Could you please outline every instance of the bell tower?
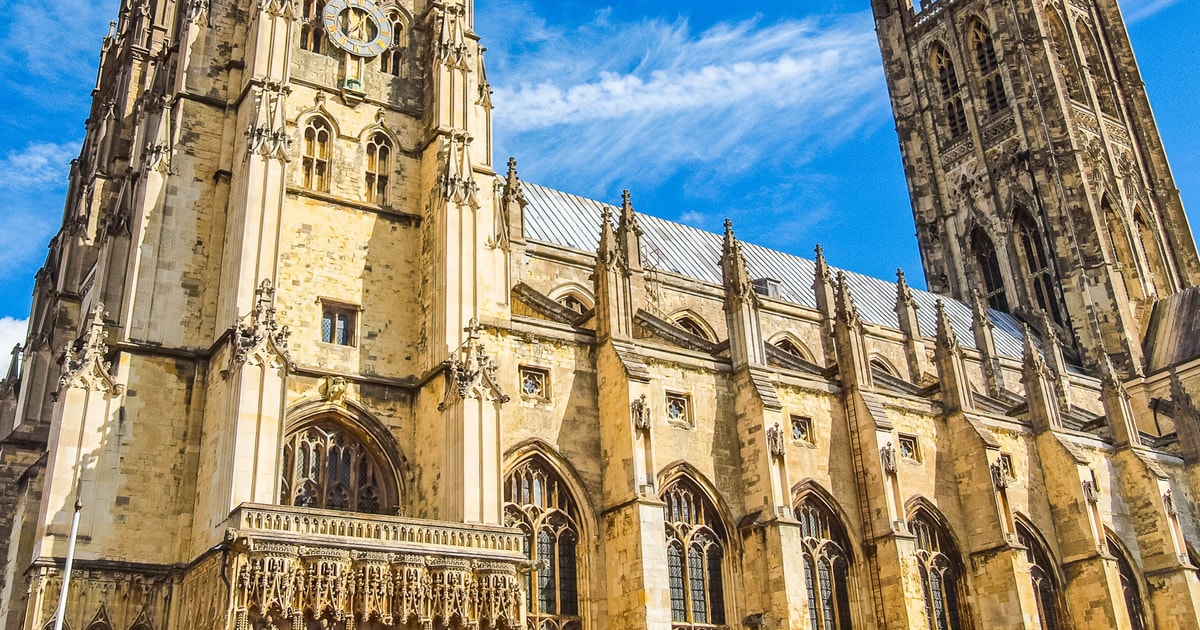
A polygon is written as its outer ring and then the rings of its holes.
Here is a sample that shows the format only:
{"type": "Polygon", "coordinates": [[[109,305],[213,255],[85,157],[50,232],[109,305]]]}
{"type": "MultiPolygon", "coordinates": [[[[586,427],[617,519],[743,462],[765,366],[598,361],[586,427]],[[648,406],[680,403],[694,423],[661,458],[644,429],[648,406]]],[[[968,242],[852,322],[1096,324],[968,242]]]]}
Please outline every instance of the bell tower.
{"type": "Polygon", "coordinates": [[[1038,328],[1051,327],[1089,365],[1105,353],[1128,374],[1142,371],[1141,339],[1154,301],[1200,283],[1200,259],[1167,161],[1116,0],[923,0],[915,7],[906,0],[873,0],[874,13],[929,289],[966,300],[977,288],[992,308],[1009,312],[1038,328]]]}

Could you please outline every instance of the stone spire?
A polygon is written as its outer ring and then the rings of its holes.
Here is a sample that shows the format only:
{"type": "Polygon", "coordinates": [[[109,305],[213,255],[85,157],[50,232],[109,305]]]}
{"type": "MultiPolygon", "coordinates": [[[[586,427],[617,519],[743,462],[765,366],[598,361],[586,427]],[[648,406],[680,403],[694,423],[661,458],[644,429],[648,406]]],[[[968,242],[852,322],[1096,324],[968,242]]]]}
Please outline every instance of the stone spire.
{"type": "Polygon", "coordinates": [[[593,277],[596,299],[596,317],[597,335],[599,340],[611,339],[626,341],[632,339],[633,317],[634,309],[630,277],[610,208],[605,207],[602,214],[602,224],[596,263],[593,277]]]}
{"type": "Polygon", "coordinates": [[[729,335],[731,361],[735,369],[747,366],[766,366],[766,354],[762,336],[758,297],[754,290],[740,243],[734,234],[732,223],[728,218],[725,222],[724,248],[721,261],[725,298],[725,310],[729,335]]]}
{"type": "Polygon", "coordinates": [[[1140,432],[1137,427],[1129,395],[1114,366],[1108,356],[1101,353],[1097,361],[1102,388],[1101,398],[1114,443],[1118,448],[1128,446],[1140,446],[1140,432]]]}
{"type": "Polygon", "coordinates": [[[1023,329],[1023,372],[1022,381],[1025,387],[1031,421],[1037,434],[1062,429],[1061,412],[1048,369],[1034,340],[1032,331],[1026,324],[1023,329]]]}
{"type": "Polygon", "coordinates": [[[1048,314],[1043,309],[1040,313],[1042,327],[1044,331],[1042,339],[1042,348],[1051,376],[1055,381],[1055,386],[1060,407],[1064,409],[1070,408],[1070,402],[1067,396],[1070,385],[1064,354],[1055,327],[1048,314]]]}
{"type": "Polygon", "coordinates": [[[866,341],[860,316],[844,273],[839,272],[837,278],[835,333],[839,371],[845,386],[857,386],[861,388],[873,388],[873,383],[865,345],[866,341]]]}
{"type": "Polygon", "coordinates": [[[944,301],[937,300],[937,325],[935,354],[944,406],[947,412],[953,412],[973,409],[973,402],[966,375],[961,345],[950,321],[944,301]]]}
{"type": "Polygon", "coordinates": [[[1003,373],[1001,368],[999,356],[995,346],[993,327],[989,314],[989,310],[980,292],[976,289],[972,291],[972,307],[973,311],[972,330],[976,343],[976,347],[981,356],[982,367],[989,394],[994,397],[1000,397],[1004,389],[1003,373]]]}
{"type": "Polygon", "coordinates": [[[524,210],[528,203],[524,195],[521,181],[517,171],[517,160],[511,156],[508,161],[508,170],[504,182],[502,192],[502,205],[509,241],[513,243],[525,243],[524,224],[524,210]]]}
{"type": "Polygon", "coordinates": [[[835,339],[835,326],[834,321],[836,316],[835,293],[835,286],[829,265],[827,263],[822,246],[818,244],[815,249],[816,254],[813,287],[817,308],[821,316],[821,340],[826,359],[827,365],[837,363],[837,345],[835,339]]]}
{"type": "Polygon", "coordinates": [[[625,259],[628,270],[632,273],[642,272],[642,266],[640,238],[643,233],[639,223],[631,201],[631,195],[629,190],[624,190],[622,194],[622,203],[616,232],[622,253],[625,259]]]}
{"type": "Polygon", "coordinates": [[[906,280],[905,274],[902,269],[897,269],[897,292],[895,308],[899,323],[900,329],[904,336],[904,342],[909,370],[913,381],[920,384],[927,381],[932,371],[928,358],[918,320],[917,311],[919,307],[916,302],[913,293],[906,280]]]}

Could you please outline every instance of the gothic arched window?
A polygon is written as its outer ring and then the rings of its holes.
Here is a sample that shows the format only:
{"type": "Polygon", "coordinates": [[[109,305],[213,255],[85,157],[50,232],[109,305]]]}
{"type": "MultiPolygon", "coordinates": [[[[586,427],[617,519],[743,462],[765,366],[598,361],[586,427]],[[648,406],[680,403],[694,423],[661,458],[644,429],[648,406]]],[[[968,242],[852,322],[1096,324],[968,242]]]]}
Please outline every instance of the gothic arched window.
{"type": "Polygon", "coordinates": [[[1110,76],[1108,65],[1101,53],[1097,41],[1090,30],[1081,19],[1076,25],[1079,38],[1084,51],[1085,63],[1093,82],[1100,108],[1105,113],[1114,117],[1118,116],[1116,91],[1110,76]]]}
{"type": "Polygon", "coordinates": [[[776,347],[784,352],[801,359],[812,362],[811,354],[799,343],[787,337],[783,337],[774,343],[776,347]]]}
{"type": "Polygon", "coordinates": [[[1061,325],[1065,323],[1054,285],[1054,277],[1039,230],[1031,217],[1022,210],[1018,210],[1015,219],[1019,251],[1024,267],[1025,275],[1030,284],[1030,289],[1039,308],[1049,314],[1055,322],[1061,325]]]}
{"type": "Polygon", "coordinates": [[[848,543],[843,529],[832,511],[815,497],[810,496],[802,500],[796,509],[796,517],[800,524],[803,538],[804,552],[803,558],[809,608],[809,619],[813,630],[850,630],[852,626],[849,592],[850,588],[848,543]]]}
{"type": "Polygon", "coordinates": [[[1008,107],[1008,100],[999,69],[999,64],[992,35],[982,21],[977,19],[972,22],[970,39],[977,66],[983,83],[985,97],[989,113],[996,113],[1008,107]]]}
{"type": "Polygon", "coordinates": [[[916,556],[922,581],[928,622],[931,630],[962,630],[960,604],[963,600],[961,563],[951,541],[943,529],[925,511],[919,511],[909,522],[910,529],[916,538],[916,556]]]}
{"type": "Polygon", "coordinates": [[[668,567],[673,626],[674,630],[686,630],[722,626],[726,623],[722,568],[726,541],[725,531],[715,508],[706,494],[693,483],[681,478],[669,485],[662,493],[665,509],[668,567]]]}
{"type": "Polygon", "coordinates": [[[994,309],[1008,312],[1009,306],[1005,291],[1003,278],[996,250],[991,240],[982,228],[976,227],[971,237],[971,248],[975,256],[977,267],[984,286],[985,295],[988,305],[994,309]]]}
{"type": "Polygon", "coordinates": [[[303,188],[320,192],[329,192],[330,186],[330,167],[332,148],[333,135],[332,125],[322,117],[316,116],[309,120],[304,129],[303,136],[303,157],[302,161],[303,179],[303,188]]]}
{"type": "Polygon", "coordinates": [[[300,37],[300,47],[305,50],[318,53],[324,53],[327,49],[327,43],[325,37],[323,16],[326,0],[304,0],[303,4],[300,37]]]}
{"type": "Polygon", "coordinates": [[[377,514],[386,514],[395,512],[396,491],[385,473],[384,459],[357,435],[339,422],[328,420],[306,425],[290,434],[285,441],[281,482],[281,504],[302,507],[377,514]]]}
{"type": "Polygon", "coordinates": [[[1060,630],[1063,626],[1063,609],[1061,598],[1061,590],[1056,576],[1055,567],[1045,549],[1031,531],[1021,523],[1017,523],[1017,532],[1018,540],[1026,549],[1026,556],[1030,569],[1030,573],[1034,591],[1037,597],[1038,610],[1042,630],[1060,630]]]}
{"type": "Polygon", "coordinates": [[[1106,538],[1106,543],[1109,553],[1116,558],[1121,586],[1124,599],[1130,620],[1130,627],[1134,630],[1145,630],[1146,624],[1140,591],[1138,584],[1138,577],[1131,563],[1118,542],[1111,535],[1106,538]]]}
{"type": "Polygon", "coordinates": [[[407,24],[399,13],[394,13],[389,16],[392,29],[392,42],[388,48],[380,57],[380,71],[398,77],[404,76],[404,58],[407,45],[407,24]]]}
{"type": "Polygon", "coordinates": [[[365,197],[368,202],[381,205],[386,203],[392,163],[393,146],[391,140],[382,132],[375,132],[370,137],[367,144],[367,159],[365,177],[365,197]]]}
{"type": "Polygon", "coordinates": [[[1082,86],[1080,68],[1065,27],[1056,10],[1048,8],[1047,22],[1053,48],[1059,67],[1062,71],[1068,92],[1069,97],[1075,101],[1086,102],[1086,95],[1082,86]]]}
{"type": "Polygon", "coordinates": [[[576,505],[566,485],[553,470],[538,458],[531,458],[516,466],[508,475],[505,482],[505,521],[507,526],[519,528],[524,534],[525,553],[534,567],[526,576],[526,606],[531,628],[552,630],[581,630],[578,597],[578,545],[580,538],[576,505]]]}
{"type": "Polygon", "coordinates": [[[940,43],[934,45],[931,60],[932,68],[937,80],[946,120],[951,138],[956,138],[965,134],[968,130],[964,107],[959,92],[960,85],[958,76],[948,50],[940,43]]]}

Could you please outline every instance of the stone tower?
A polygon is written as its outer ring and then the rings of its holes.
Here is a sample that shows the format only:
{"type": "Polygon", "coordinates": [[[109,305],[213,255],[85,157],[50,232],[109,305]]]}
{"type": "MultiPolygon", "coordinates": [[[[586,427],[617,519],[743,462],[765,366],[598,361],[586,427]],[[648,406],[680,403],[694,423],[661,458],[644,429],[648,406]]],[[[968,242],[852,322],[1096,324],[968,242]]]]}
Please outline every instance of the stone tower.
{"type": "Polygon", "coordinates": [[[991,307],[1014,314],[1042,330],[1048,325],[1082,362],[1093,365],[1103,351],[1129,374],[1143,371],[1142,337],[1155,301],[1200,283],[1200,261],[1165,155],[1116,0],[1017,0],[1008,3],[979,0],[922,0],[916,8],[904,0],[873,0],[875,18],[909,186],[928,285],[933,291],[968,300],[977,288],[991,307]]]}

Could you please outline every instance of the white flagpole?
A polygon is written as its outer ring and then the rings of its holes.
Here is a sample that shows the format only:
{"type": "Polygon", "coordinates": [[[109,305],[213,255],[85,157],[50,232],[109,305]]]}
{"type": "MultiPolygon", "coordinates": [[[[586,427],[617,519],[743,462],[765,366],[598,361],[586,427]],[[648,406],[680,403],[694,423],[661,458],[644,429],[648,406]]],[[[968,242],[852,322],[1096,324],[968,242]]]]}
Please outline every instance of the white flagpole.
{"type": "Polygon", "coordinates": [[[80,498],[76,500],[69,538],[69,543],[62,581],[61,590],[57,606],[53,630],[62,630],[63,626],[72,571],[81,511],[83,506],[80,498]]]}

